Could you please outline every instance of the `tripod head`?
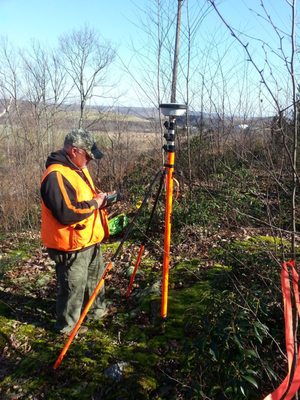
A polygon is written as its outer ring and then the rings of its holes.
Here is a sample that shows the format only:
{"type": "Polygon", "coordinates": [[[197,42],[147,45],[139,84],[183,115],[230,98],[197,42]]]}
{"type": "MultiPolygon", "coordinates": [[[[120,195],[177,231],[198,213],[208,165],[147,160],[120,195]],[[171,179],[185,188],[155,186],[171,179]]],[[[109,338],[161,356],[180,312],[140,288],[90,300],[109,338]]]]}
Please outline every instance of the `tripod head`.
{"type": "Polygon", "coordinates": [[[161,111],[164,115],[169,117],[169,121],[164,122],[164,126],[167,130],[167,131],[164,135],[165,140],[166,138],[167,144],[163,146],[164,150],[167,152],[175,152],[175,136],[176,118],[177,116],[181,116],[185,114],[187,109],[187,106],[183,104],[173,103],[168,103],[164,104],[160,104],[159,106],[161,110],[161,111]]]}
{"type": "Polygon", "coordinates": [[[163,115],[175,118],[178,116],[181,116],[185,114],[187,109],[187,107],[185,104],[171,103],[163,103],[165,104],[160,104],[159,107],[160,108],[163,115]]]}

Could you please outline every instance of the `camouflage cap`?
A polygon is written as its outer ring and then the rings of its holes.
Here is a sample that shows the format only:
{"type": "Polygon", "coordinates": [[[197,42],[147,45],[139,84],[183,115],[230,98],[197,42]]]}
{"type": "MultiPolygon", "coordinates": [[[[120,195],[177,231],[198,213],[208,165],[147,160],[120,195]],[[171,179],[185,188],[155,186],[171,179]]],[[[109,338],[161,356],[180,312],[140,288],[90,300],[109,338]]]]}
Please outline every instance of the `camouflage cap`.
{"type": "Polygon", "coordinates": [[[98,148],[94,138],[93,134],[81,128],[77,129],[75,129],[69,132],[66,136],[64,142],[64,146],[68,146],[68,145],[82,149],[84,149],[87,153],[92,159],[100,159],[103,157],[103,153],[98,148]]]}

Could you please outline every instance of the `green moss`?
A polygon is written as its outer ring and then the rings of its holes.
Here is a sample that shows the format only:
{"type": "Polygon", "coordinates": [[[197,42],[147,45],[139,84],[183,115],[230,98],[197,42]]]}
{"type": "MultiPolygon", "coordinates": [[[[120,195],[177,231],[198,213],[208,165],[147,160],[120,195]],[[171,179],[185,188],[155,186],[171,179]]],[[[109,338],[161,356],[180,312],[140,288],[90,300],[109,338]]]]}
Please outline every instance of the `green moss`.
{"type": "Polygon", "coordinates": [[[172,270],[179,272],[183,270],[196,271],[199,269],[200,261],[199,259],[190,259],[192,260],[184,261],[182,262],[177,264],[172,270]]]}
{"type": "Polygon", "coordinates": [[[281,238],[270,236],[254,236],[242,241],[237,241],[233,242],[232,246],[251,251],[273,251],[278,249],[282,249],[284,246],[286,249],[290,248],[290,243],[286,240],[281,238]]]}
{"type": "Polygon", "coordinates": [[[145,331],[137,326],[138,325],[131,325],[126,332],[125,337],[126,337],[126,341],[134,341],[145,342],[147,339],[147,335],[145,331]]]}
{"type": "Polygon", "coordinates": [[[158,384],[155,378],[154,378],[150,376],[142,376],[138,378],[138,383],[142,388],[144,390],[147,392],[152,391],[157,388],[158,384]]]}
{"type": "Polygon", "coordinates": [[[151,269],[156,262],[156,260],[152,259],[149,257],[142,259],[141,266],[141,270],[147,272],[147,271],[149,272],[150,271],[151,273],[151,269]]]}
{"type": "Polygon", "coordinates": [[[132,361],[137,362],[141,365],[146,366],[149,368],[152,366],[155,366],[159,358],[158,356],[148,351],[143,352],[135,349],[132,353],[132,361]]]}

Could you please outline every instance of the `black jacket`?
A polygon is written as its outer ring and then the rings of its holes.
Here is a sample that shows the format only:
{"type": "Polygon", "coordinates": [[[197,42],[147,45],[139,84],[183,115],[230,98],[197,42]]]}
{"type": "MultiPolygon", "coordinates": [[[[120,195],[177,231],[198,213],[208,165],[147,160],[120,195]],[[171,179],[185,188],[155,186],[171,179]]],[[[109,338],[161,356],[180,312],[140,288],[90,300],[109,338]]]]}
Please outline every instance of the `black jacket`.
{"type": "MultiPolygon", "coordinates": [[[[68,180],[63,177],[64,186],[71,202],[75,209],[88,209],[87,213],[82,213],[78,214],[68,207],[59,188],[57,180],[57,174],[60,172],[51,172],[43,181],[41,185],[41,196],[46,207],[50,209],[55,218],[62,224],[65,225],[73,224],[86,218],[92,214],[89,208],[93,205],[97,206],[96,200],[90,200],[79,202],[76,199],[76,192],[68,180]]],[[[63,149],[50,154],[46,162],[46,168],[53,164],[61,164],[70,167],[78,173],[78,179],[82,179],[88,183],[87,179],[79,167],[72,163],[66,152],[63,149]]]]}

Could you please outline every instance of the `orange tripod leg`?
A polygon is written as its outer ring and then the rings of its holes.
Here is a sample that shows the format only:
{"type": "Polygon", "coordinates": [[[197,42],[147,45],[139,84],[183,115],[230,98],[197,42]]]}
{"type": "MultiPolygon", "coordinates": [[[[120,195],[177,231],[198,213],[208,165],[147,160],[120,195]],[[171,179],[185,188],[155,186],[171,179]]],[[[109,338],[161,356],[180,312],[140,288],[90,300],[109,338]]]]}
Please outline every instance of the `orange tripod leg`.
{"type": "Polygon", "coordinates": [[[140,263],[144,250],[145,247],[143,243],[140,248],[139,252],[135,265],[134,270],[131,277],[126,294],[127,299],[130,296],[136,273],[140,263]]]}
{"type": "Polygon", "coordinates": [[[107,274],[112,267],[113,265],[112,261],[111,260],[105,269],[103,274],[101,278],[93,292],[78,321],[72,331],[66,343],[61,352],[54,365],[54,370],[58,368],[58,367],[61,363],[71,344],[85,317],[93,303],[95,299],[102,287],[104,283],[107,274]]]}

